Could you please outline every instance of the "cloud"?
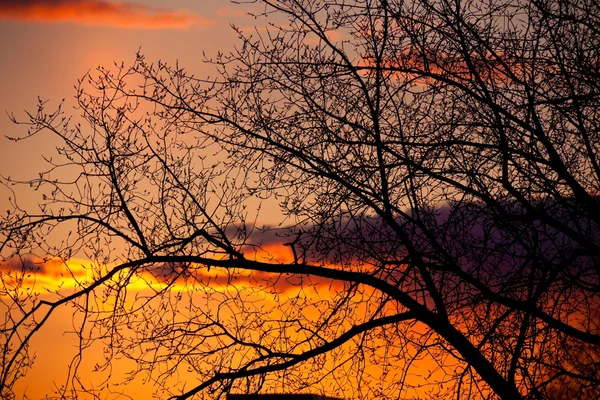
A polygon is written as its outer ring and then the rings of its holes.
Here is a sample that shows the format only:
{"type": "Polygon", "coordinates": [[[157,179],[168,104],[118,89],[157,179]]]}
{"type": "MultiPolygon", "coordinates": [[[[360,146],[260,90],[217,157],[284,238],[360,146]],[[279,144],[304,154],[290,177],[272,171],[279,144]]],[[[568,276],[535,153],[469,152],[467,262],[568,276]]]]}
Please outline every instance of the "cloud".
{"type": "Polygon", "coordinates": [[[55,291],[59,289],[75,288],[79,288],[92,280],[94,276],[94,272],[98,269],[97,265],[91,261],[79,259],[72,259],[65,261],[58,258],[52,258],[44,259],[31,255],[15,257],[0,262],[0,298],[14,291],[19,291],[23,289],[30,290],[37,293],[46,293],[55,291]]]}
{"type": "MultiPolygon", "coordinates": [[[[477,203],[433,208],[427,218],[421,218],[418,224],[399,219],[398,223],[407,229],[412,246],[435,261],[437,254],[446,254],[464,271],[475,274],[484,281],[503,282],[530,269],[533,261],[550,265],[568,265],[571,273],[585,281],[596,263],[579,243],[543,220],[529,221],[527,210],[518,204],[505,204],[504,210],[512,215],[508,226],[505,218],[498,219],[496,210],[477,203]]],[[[269,263],[294,263],[294,250],[299,261],[367,272],[385,261],[395,269],[393,261],[400,262],[408,252],[395,231],[378,216],[362,216],[351,219],[342,218],[335,221],[314,226],[304,226],[303,235],[297,235],[292,228],[253,227],[249,225],[231,225],[223,230],[229,239],[240,237],[246,245],[241,249],[246,258],[269,263]]],[[[184,290],[195,285],[217,288],[229,286],[254,288],[281,293],[318,286],[332,292],[343,290],[343,283],[329,279],[296,274],[275,274],[256,271],[212,269],[196,264],[157,263],[141,267],[137,270],[139,279],[131,288],[145,289],[150,285],[172,284],[174,288],[184,290]]],[[[51,259],[47,260],[31,257],[22,257],[0,262],[0,277],[4,280],[25,279],[18,284],[29,285],[36,283],[38,287],[75,287],[97,277],[99,267],[105,272],[115,265],[95,265],[92,261],[51,259]]],[[[538,199],[535,206],[573,229],[592,242],[597,242],[599,234],[595,223],[578,217],[569,207],[549,199],[538,199]]],[[[404,269],[400,268],[396,272],[404,275],[404,269]]]]}
{"type": "Polygon", "coordinates": [[[1,262],[0,263],[0,273],[21,273],[38,272],[44,270],[44,260],[31,257],[24,257],[20,258],[17,257],[1,262]]]}
{"type": "MultiPolygon", "coordinates": [[[[131,280],[128,286],[129,290],[144,290],[155,285],[170,285],[173,290],[187,290],[192,287],[207,287],[215,289],[233,286],[239,289],[245,288],[281,293],[310,288],[326,290],[332,292],[343,290],[343,283],[324,278],[293,274],[280,275],[257,271],[238,270],[230,271],[220,268],[209,269],[200,264],[155,263],[140,268],[136,277],[131,280]]],[[[80,289],[90,283],[96,277],[105,273],[111,266],[100,267],[91,261],[76,259],[65,261],[58,259],[44,259],[33,256],[23,256],[0,261],[0,298],[15,290],[27,289],[37,293],[45,293],[74,288],[80,289]]],[[[280,245],[269,246],[268,255],[263,249],[257,258],[272,256],[279,251],[283,252],[288,249],[280,245]]]]}
{"type": "Polygon", "coordinates": [[[89,26],[99,26],[138,29],[183,29],[205,27],[210,26],[214,21],[185,10],[170,10],[148,6],[132,2],[115,2],[111,0],[0,0],[0,19],[25,22],[64,23],[72,23],[89,26]]]}

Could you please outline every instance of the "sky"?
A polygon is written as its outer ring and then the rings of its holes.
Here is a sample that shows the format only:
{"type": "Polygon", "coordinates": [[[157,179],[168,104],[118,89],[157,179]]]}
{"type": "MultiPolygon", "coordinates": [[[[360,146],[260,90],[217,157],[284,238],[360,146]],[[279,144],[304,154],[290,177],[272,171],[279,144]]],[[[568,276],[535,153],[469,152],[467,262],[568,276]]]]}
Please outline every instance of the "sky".
{"type": "MultiPolygon", "coordinates": [[[[199,76],[212,72],[202,62],[204,52],[209,55],[232,48],[235,44],[236,35],[230,27],[231,22],[243,27],[255,25],[254,18],[247,16],[248,5],[235,5],[226,0],[173,0],[169,1],[143,0],[122,1],[106,0],[0,0],[0,134],[0,175],[17,179],[30,179],[45,167],[41,157],[55,144],[49,136],[35,140],[15,143],[6,138],[25,135],[26,129],[11,122],[8,115],[13,113],[17,119],[25,119],[25,110],[35,112],[38,98],[49,101],[49,105],[57,105],[64,98],[68,113],[77,113],[73,108],[74,86],[85,73],[101,66],[109,66],[114,62],[132,64],[139,49],[150,60],[176,61],[199,76]]],[[[64,309],[52,318],[32,343],[37,355],[36,365],[29,376],[19,383],[17,394],[23,398],[37,399],[50,392],[53,386],[60,384],[73,353],[72,338],[61,333],[71,327],[72,310],[64,309]]],[[[0,212],[7,212],[10,192],[0,187],[0,212]]]]}
{"type": "MultiPolygon", "coordinates": [[[[23,110],[35,111],[38,97],[56,105],[63,97],[70,106],[75,93],[74,86],[85,73],[99,66],[110,66],[114,61],[132,64],[139,48],[150,60],[178,61],[198,75],[209,73],[202,63],[202,51],[209,55],[233,47],[236,36],[229,25],[233,22],[241,26],[254,25],[254,18],[245,15],[244,7],[231,4],[226,0],[177,0],[166,2],[143,0],[119,2],[111,0],[1,0],[0,5],[0,50],[3,58],[0,64],[0,175],[23,178],[36,174],[41,165],[38,155],[48,144],[44,142],[11,144],[5,137],[22,135],[26,130],[9,122],[7,113],[14,113],[18,119],[24,116],[23,110]]],[[[0,209],[5,209],[5,194],[0,200],[0,209]]]]}
{"type": "MultiPolygon", "coordinates": [[[[236,44],[237,35],[230,24],[249,29],[260,23],[247,12],[254,11],[251,4],[233,5],[227,0],[174,0],[170,1],[144,0],[123,1],[109,0],[0,0],[0,50],[2,57],[0,64],[0,176],[23,180],[35,178],[46,166],[42,158],[55,144],[50,134],[33,141],[14,142],[7,138],[26,135],[26,128],[12,123],[8,115],[14,115],[17,120],[26,120],[25,111],[35,112],[38,99],[47,100],[51,109],[65,99],[66,113],[77,115],[74,105],[75,85],[82,76],[100,66],[111,66],[113,62],[131,64],[140,50],[149,61],[177,62],[197,76],[211,75],[213,69],[202,62],[204,53],[209,57],[220,51],[226,52],[236,44]]],[[[72,309],[62,308],[35,337],[32,344],[37,356],[35,365],[26,378],[17,385],[18,398],[38,399],[62,384],[75,349],[72,335],[64,335],[65,330],[73,330],[72,309]]],[[[36,284],[49,287],[63,278],[51,274],[58,266],[50,262],[40,266],[43,273],[36,284]]],[[[0,212],[4,213],[9,207],[9,191],[0,186],[0,212]]],[[[85,264],[86,260],[73,260],[74,275],[85,274],[76,266],[85,264]]],[[[35,207],[35,199],[21,198],[22,206],[35,207]]],[[[281,261],[291,261],[289,251],[278,255],[281,261]]],[[[140,385],[136,397],[141,398],[143,389],[152,392],[150,387],[140,385]]],[[[272,255],[281,252],[281,248],[271,247],[272,255]]],[[[112,371],[115,376],[125,369],[112,371]]],[[[94,363],[93,356],[87,362],[94,363]]],[[[322,282],[326,286],[332,283],[322,282]]]]}
{"type": "MultiPolygon", "coordinates": [[[[64,99],[66,114],[79,114],[74,105],[75,86],[79,78],[101,66],[110,67],[113,63],[131,65],[140,51],[149,62],[161,60],[172,64],[176,62],[198,77],[214,74],[211,66],[203,63],[204,55],[209,58],[219,52],[226,52],[237,44],[237,35],[231,27],[232,23],[246,30],[264,22],[248,15],[249,11],[258,12],[251,3],[234,4],[227,0],[13,0],[0,0],[0,176],[25,181],[36,178],[38,172],[47,167],[41,155],[48,154],[56,143],[49,134],[32,141],[13,142],[8,138],[24,136],[27,129],[11,122],[11,114],[18,120],[26,120],[26,111],[35,112],[38,99],[48,102],[48,108],[53,109],[64,99]]],[[[36,335],[32,343],[37,358],[33,369],[16,386],[17,399],[38,399],[64,383],[76,350],[73,334],[64,334],[75,329],[79,321],[70,307],[60,309],[36,335]]],[[[52,289],[65,280],[65,275],[58,272],[64,266],[51,260],[45,263],[30,259],[31,267],[40,269],[36,285],[52,289]]],[[[214,286],[220,290],[224,287],[236,289],[236,285],[253,285],[262,277],[243,277],[233,284],[223,276],[210,275],[214,286]]],[[[264,247],[282,261],[291,261],[289,250],[274,240],[264,247]]],[[[124,389],[136,398],[146,398],[154,389],[137,381],[135,388],[124,389]]],[[[70,260],[73,278],[86,279],[85,260],[70,260]]],[[[102,348],[90,348],[83,369],[92,369],[97,358],[102,358],[102,348]]],[[[0,214],[10,209],[10,191],[0,185],[0,214]]],[[[411,382],[416,385],[437,379],[431,378],[428,367],[415,369],[422,374],[411,382]]],[[[27,208],[35,207],[36,200],[32,197],[20,197],[21,205],[27,208]]],[[[102,398],[118,398],[120,388],[112,387],[102,398]]],[[[129,366],[125,363],[111,372],[118,378],[129,366]]],[[[295,290],[294,282],[283,282],[281,290],[295,290]]],[[[317,282],[323,287],[336,290],[332,282],[317,282]]],[[[4,271],[19,267],[9,263],[1,265],[4,271]]],[[[73,281],[66,281],[62,290],[73,289],[73,281]]],[[[208,279],[209,275],[199,272],[197,279],[208,279]]],[[[134,285],[131,289],[143,294],[142,288],[134,285]]],[[[157,265],[154,272],[159,278],[162,272],[157,265]]],[[[327,297],[327,289],[321,294],[327,297]]]]}

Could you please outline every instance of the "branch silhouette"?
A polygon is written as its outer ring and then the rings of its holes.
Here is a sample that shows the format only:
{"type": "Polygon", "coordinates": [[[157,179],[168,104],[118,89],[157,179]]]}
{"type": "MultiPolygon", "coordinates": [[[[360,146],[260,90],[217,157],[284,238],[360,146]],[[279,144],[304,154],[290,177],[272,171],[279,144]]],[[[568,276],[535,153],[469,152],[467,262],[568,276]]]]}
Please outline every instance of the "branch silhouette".
{"type": "Polygon", "coordinates": [[[162,399],[219,398],[234,392],[308,391],[357,399],[414,397],[447,398],[557,399],[562,397],[597,398],[600,385],[600,201],[598,49],[600,9],[591,1],[373,1],[261,1],[256,20],[266,25],[251,33],[235,26],[240,46],[205,60],[217,78],[198,78],[178,65],[149,61],[140,53],[132,65],[117,64],[87,74],[76,85],[77,117],[40,100],[37,111],[12,120],[27,127],[28,133],[13,140],[36,140],[50,134],[61,143],[46,159],[49,168],[27,182],[1,178],[11,194],[11,210],[0,218],[4,323],[1,327],[0,394],[13,399],[15,383],[26,378],[35,358],[30,342],[60,307],[72,306],[79,350],[57,395],[73,399],[85,393],[100,396],[109,371],[122,359],[132,360],[133,370],[119,383],[126,385],[145,379],[162,399]],[[36,284],[51,262],[72,286],[44,290],[36,284]],[[94,346],[102,346],[104,358],[87,371],[86,352],[94,346]],[[38,209],[23,208],[18,198],[39,196],[38,209]],[[98,376],[98,387],[82,376],[98,376]],[[90,263],[75,268],[76,258],[90,263]]]}

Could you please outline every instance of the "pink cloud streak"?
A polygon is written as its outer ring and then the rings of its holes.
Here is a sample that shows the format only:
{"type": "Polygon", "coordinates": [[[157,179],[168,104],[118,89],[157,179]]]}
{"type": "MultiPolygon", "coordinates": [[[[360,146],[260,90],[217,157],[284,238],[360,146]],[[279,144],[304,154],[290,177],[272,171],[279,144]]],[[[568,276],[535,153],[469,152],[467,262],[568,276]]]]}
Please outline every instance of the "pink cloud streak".
{"type": "Polygon", "coordinates": [[[62,23],[72,23],[89,26],[98,26],[137,29],[179,29],[200,28],[212,25],[212,20],[184,10],[170,10],[148,6],[132,2],[116,2],[108,0],[2,0],[0,4],[0,19],[25,22],[62,23]]]}

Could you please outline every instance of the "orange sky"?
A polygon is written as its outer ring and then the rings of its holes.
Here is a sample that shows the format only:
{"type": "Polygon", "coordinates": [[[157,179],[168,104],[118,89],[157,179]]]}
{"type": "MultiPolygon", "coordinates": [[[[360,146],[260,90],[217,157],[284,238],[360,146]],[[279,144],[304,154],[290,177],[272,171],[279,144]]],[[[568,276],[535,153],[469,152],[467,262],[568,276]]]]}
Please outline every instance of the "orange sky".
{"type": "Polygon", "coordinates": [[[188,29],[192,27],[209,27],[214,22],[210,19],[185,10],[172,10],[150,6],[135,2],[114,2],[103,0],[88,0],[84,1],[74,0],[49,1],[40,0],[18,1],[13,0],[0,3],[0,19],[24,22],[72,23],[83,25],[136,29],[188,29]]]}
{"type": "MultiPolygon", "coordinates": [[[[24,118],[24,110],[35,111],[38,96],[49,101],[51,107],[66,99],[67,111],[75,113],[70,107],[74,105],[75,85],[84,74],[100,65],[111,66],[114,61],[129,64],[134,61],[136,52],[141,49],[149,60],[161,60],[173,63],[177,60],[188,69],[201,76],[213,72],[203,64],[203,50],[208,55],[231,48],[235,44],[237,36],[230,26],[231,22],[241,26],[252,26],[258,22],[246,14],[248,6],[236,6],[225,0],[194,1],[190,0],[176,0],[165,2],[154,0],[126,1],[98,0],[12,0],[0,2],[0,89],[0,175],[20,179],[36,176],[38,171],[45,167],[40,155],[55,143],[49,135],[42,140],[24,143],[11,143],[4,136],[19,136],[27,132],[25,128],[13,125],[6,113],[14,113],[17,118],[24,118]]],[[[6,189],[0,188],[0,211],[5,212],[9,194],[6,189]]]]}
{"type": "MultiPolygon", "coordinates": [[[[24,180],[37,176],[37,172],[46,167],[40,156],[55,144],[50,135],[33,142],[28,141],[15,143],[5,138],[24,135],[24,128],[11,124],[5,112],[14,114],[18,119],[24,116],[23,110],[35,111],[37,98],[49,99],[52,106],[66,98],[67,112],[77,113],[71,109],[75,92],[73,87],[82,75],[100,65],[110,66],[113,61],[129,63],[134,61],[136,51],[141,50],[149,60],[180,61],[181,65],[199,75],[208,74],[212,71],[202,63],[203,51],[209,56],[219,51],[226,51],[235,45],[237,36],[229,26],[233,22],[247,31],[260,22],[247,15],[248,5],[234,5],[226,0],[176,0],[165,2],[154,0],[125,1],[99,0],[10,0],[0,2],[0,51],[2,55],[0,66],[0,162],[0,175],[24,180]]],[[[30,374],[17,385],[17,394],[22,398],[38,399],[65,381],[69,363],[76,351],[73,335],[63,333],[73,329],[73,311],[67,307],[59,310],[36,336],[32,344],[37,354],[36,363],[30,374]]],[[[36,287],[52,291],[61,282],[63,290],[72,290],[76,285],[74,278],[85,280],[90,269],[83,268],[89,264],[86,260],[70,260],[69,271],[59,262],[50,260],[44,263],[31,259],[28,264],[33,268],[39,267],[36,283],[36,287]]],[[[281,261],[292,261],[289,249],[273,244],[267,249],[281,261]]],[[[6,212],[11,194],[6,188],[0,187],[0,212],[6,212]]],[[[238,285],[260,285],[261,279],[268,280],[265,275],[255,275],[251,278],[239,278],[238,285]]],[[[86,368],[92,368],[96,357],[100,357],[102,349],[89,349],[86,368]]],[[[24,207],[36,207],[36,197],[21,196],[20,205],[24,207]]],[[[143,390],[152,391],[152,387],[138,383],[135,391],[139,399],[143,390]]],[[[224,285],[223,276],[210,275],[214,286],[224,285]]],[[[336,289],[329,281],[313,282],[327,289],[336,289]]],[[[18,271],[19,264],[4,264],[1,269],[18,271]]],[[[283,292],[293,286],[282,280],[277,283],[283,292]]],[[[121,370],[112,371],[116,377],[128,367],[126,362],[121,370]]],[[[416,381],[428,380],[426,371],[416,381]]],[[[199,273],[199,279],[209,278],[199,273]]],[[[106,398],[118,398],[107,394],[106,398]]]]}
{"type": "MultiPolygon", "coordinates": [[[[37,399],[54,392],[65,383],[69,374],[69,366],[77,353],[77,341],[74,332],[80,325],[81,317],[73,314],[71,306],[60,307],[33,339],[32,346],[36,354],[36,362],[25,379],[21,379],[16,386],[17,395],[37,399]]],[[[194,272],[194,278],[207,284],[204,289],[195,287],[193,293],[187,290],[186,282],[174,285],[171,291],[187,293],[178,303],[177,309],[187,309],[187,302],[201,303],[206,302],[207,307],[217,307],[222,300],[217,293],[231,291],[248,298],[256,297],[256,288],[269,286],[270,291],[250,301],[259,308],[261,304],[271,308],[270,317],[276,317],[279,303],[298,296],[300,292],[299,286],[287,278],[280,278],[274,283],[272,277],[259,273],[240,275],[231,281],[226,272],[213,269],[210,273],[202,269],[194,272]]],[[[50,300],[57,299],[51,293],[60,287],[63,294],[70,294],[82,282],[91,275],[92,265],[84,260],[72,260],[66,263],[55,260],[32,259],[25,259],[25,271],[37,271],[35,284],[27,278],[24,287],[35,287],[37,292],[46,293],[43,298],[50,300]]],[[[126,373],[132,366],[132,362],[121,358],[111,369],[111,381],[103,392],[102,398],[118,399],[120,391],[136,398],[149,398],[156,388],[144,380],[143,375],[124,387],[115,384],[126,377],[126,373]]],[[[97,364],[102,363],[105,347],[99,342],[86,350],[80,369],[81,376],[87,385],[97,385],[107,376],[107,372],[92,372],[97,364]]],[[[414,385],[422,385],[427,390],[427,383],[443,378],[443,371],[439,370],[435,360],[417,360],[407,383],[414,385]]],[[[314,279],[302,291],[302,296],[315,296],[322,301],[344,288],[341,284],[324,279],[314,279]]],[[[148,293],[148,282],[154,282],[153,288],[159,289],[161,277],[169,275],[159,267],[143,275],[141,279],[134,279],[129,286],[130,295],[148,293]]],[[[14,260],[0,265],[0,271],[17,276],[23,271],[23,262],[14,260]]],[[[287,248],[273,245],[268,248],[270,257],[275,255],[283,262],[292,261],[287,248]]],[[[358,292],[357,311],[370,308],[373,303],[364,301],[374,294],[369,288],[358,292]]],[[[319,317],[318,305],[309,307],[310,302],[300,311],[306,318],[315,320],[319,317]]],[[[400,380],[401,368],[393,368],[379,379],[384,386],[387,380],[400,380]]],[[[377,377],[382,374],[381,365],[366,364],[364,373],[377,377]]],[[[190,382],[197,382],[197,376],[184,370],[176,378],[190,382]]],[[[401,354],[395,359],[391,353],[390,365],[402,365],[407,361],[401,354]]],[[[410,389],[405,393],[409,399],[423,393],[420,389],[410,389]]],[[[423,329],[418,324],[411,329],[416,334],[423,329]]],[[[349,330],[353,321],[347,320],[344,328],[349,330]]],[[[331,359],[324,368],[331,368],[331,359]]],[[[271,383],[277,387],[281,384],[275,381],[271,383]]],[[[352,349],[352,343],[344,348],[352,349]]],[[[132,302],[138,295],[132,295],[132,302]]]]}
{"type": "MultiPolygon", "coordinates": [[[[38,96],[55,104],[66,98],[67,112],[73,113],[74,86],[84,74],[100,65],[110,66],[113,61],[131,63],[139,49],[152,60],[179,61],[198,75],[209,74],[202,62],[202,51],[212,54],[233,47],[237,35],[229,28],[232,21],[240,26],[253,25],[257,22],[246,14],[247,6],[236,6],[225,0],[173,0],[168,2],[149,0],[117,1],[108,0],[9,0],[0,2],[0,120],[0,175],[20,179],[35,177],[45,166],[40,156],[55,144],[49,135],[34,142],[10,142],[5,136],[22,136],[26,130],[9,122],[7,113],[14,113],[18,118],[24,115],[23,110],[35,110],[38,96]]],[[[58,311],[35,337],[33,346],[37,354],[36,363],[30,374],[17,385],[18,398],[40,399],[47,393],[51,395],[53,386],[64,383],[69,360],[75,355],[74,336],[63,333],[72,329],[72,309],[67,307],[58,311]]],[[[62,281],[66,291],[74,282],[57,271],[58,265],[48,262],[42,273],[37,276],[37,287],[51,289],[62,281]]],[[[13,195],[6,188],[0,187],[0,213],[10,208],[8,197],[13,195]]],[[[21,206],[35,208],[36,200],[30,196],[21,196],[21,206]]],[[[84,275],[80,261],[72,264],[74,275],[83,279],[84,275]]],[[[92,350],[88,361],[94,363],[94,353],[102,350],[92,350]]],[[[139,385],[133,392],[142,396],[139,385]]]]}

